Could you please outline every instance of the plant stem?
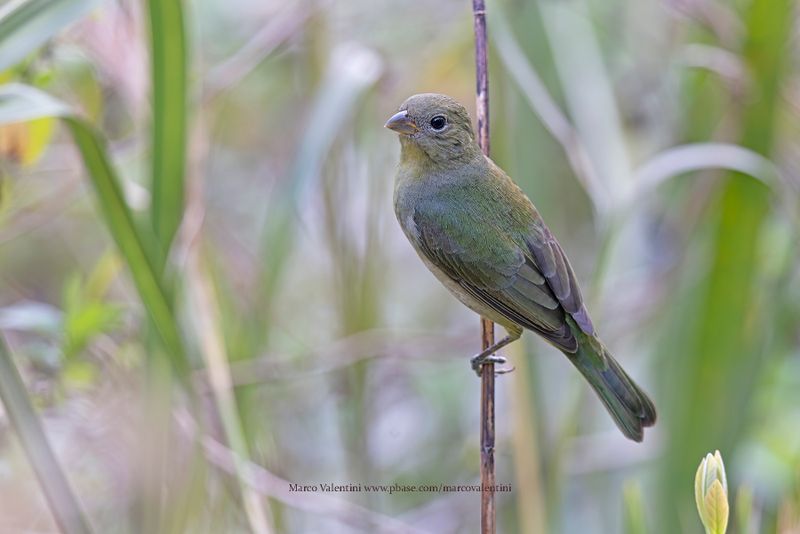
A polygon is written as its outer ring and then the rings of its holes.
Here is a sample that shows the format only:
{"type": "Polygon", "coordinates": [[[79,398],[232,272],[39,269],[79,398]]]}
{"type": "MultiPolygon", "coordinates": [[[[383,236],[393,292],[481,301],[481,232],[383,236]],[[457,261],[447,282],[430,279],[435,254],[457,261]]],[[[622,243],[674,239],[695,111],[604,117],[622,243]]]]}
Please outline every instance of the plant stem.
{"type": "MultiPolygon", "coordinates": [[[[494,534],[496,529],[495,522],[496,515],[494,494],[495,478],[494,458],[495,436],[495,371],[493,362],[482,365],[481,382],[481,427],[480,440],[481,462],[481,534],[494,534]]],[[[473,0],[473,10],[475,41],[476,75],[476,109],[478,129],[478,142],[484,154],[488,155],[490,151],[487,52],[487,36],[484,0],[473,0]]],[[[482,351],[494,344],[494,323],[482,317],[481,326],[482,351]]]]}
{"type": "MultiPolygon", "coordinates": [[[[481,378],[481,433],[480,437],[481,457],[481,534],[495,534],[495,518],[496,514],[494,494],[495,478],[494,453],[495,443],[495,372],[493,362],[482,365],[481,378]]],[[[485,318],[481,318],[482,336],[482,346],[484,350],[494,343],[494,324],[485,318]]]]}
{"type": "Polygon", "coordinates": [[[473,0],[473,8],[476,58],[476,110],[478,129],[478,143],[485,155],[490,155],[489,128],[488,70],[487,61],[487,36],[484,0],[473,0]]]}

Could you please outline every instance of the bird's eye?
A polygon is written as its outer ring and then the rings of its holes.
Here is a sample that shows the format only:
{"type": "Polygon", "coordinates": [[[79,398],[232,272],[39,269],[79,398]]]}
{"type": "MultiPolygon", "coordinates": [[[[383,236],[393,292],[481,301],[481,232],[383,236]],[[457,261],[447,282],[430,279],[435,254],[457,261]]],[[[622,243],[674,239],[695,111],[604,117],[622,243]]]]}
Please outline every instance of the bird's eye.
{"type": "Polygon", "coordinates": [[[432,118],[430,122],[431,127],[435,130],[440,131],[446,126],[447,122],[446,117],[442,115],[437,115],[432,118]]]}

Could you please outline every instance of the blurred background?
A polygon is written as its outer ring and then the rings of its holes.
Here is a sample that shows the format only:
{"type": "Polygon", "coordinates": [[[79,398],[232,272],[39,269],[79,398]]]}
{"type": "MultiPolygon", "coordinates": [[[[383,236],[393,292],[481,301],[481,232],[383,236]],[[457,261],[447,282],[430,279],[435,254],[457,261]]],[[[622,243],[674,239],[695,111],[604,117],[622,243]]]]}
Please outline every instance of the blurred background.
{"type": "MultiPolygon", "coordinates": [[[[61,527],[81,532],[80,507],[97,532],[477,532],[480,518],[478,492],[322,492],[318,484],[475,484],[479,479],[479,384],[467,361],[480,344],[478,318],[452,298],[419,261],[394,220],[391,197],[400,144],[382,125],[408,95],[429,91],[450,94],[474,112],[474,61],[471,7],[467,0],[145,1],[30,0],[0,3],[0,279],[0,330],[3,342],[0,423],[0,532],[51,532],[61,527]],[[319,491],[293,491],[289,484],[318,485],[319,491]],[[51,487],[47,500],[34,472],[51,487]],[[48,108],[43,92],[62,103],[48,108]],[[70,485],[58,484],[60,464],[70,485]]],[[[701,456],[718,448],[727,462],[732,532],[800,532],[800,275],[798,265],[800,100],[796,3],[789,0],[488,0],[492,156],[530,196],[571,259],[596,324],[608,347],[655,400],[660,419],[641,445],[625,440],[568,360],[530,333],[506,352],[516,370],[497,379],[497,481],[513,488],[497,495],[500,533],[701,533],[691,489],[701,456]]]]}

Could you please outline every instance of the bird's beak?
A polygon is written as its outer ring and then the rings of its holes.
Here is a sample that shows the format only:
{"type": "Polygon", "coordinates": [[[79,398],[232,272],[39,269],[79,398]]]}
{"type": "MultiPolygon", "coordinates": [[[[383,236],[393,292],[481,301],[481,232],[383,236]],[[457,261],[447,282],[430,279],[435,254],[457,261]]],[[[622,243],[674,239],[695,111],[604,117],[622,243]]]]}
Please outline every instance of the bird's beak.
{"type": "Polygon", "coordinates": [[[407,115],[407,110],[402,110],[394,115],[385,123],[385,127],[402,134],[410,135],[416,133],[419,129],[413,119],[409,118],[407,115]]]}

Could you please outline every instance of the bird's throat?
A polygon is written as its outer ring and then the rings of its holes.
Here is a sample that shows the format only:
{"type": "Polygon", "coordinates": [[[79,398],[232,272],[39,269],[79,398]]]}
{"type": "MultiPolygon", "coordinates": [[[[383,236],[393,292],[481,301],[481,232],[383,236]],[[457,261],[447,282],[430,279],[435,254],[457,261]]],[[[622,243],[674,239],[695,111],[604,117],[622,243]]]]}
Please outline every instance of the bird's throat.
{"type": "Polygon", "coordinates": [[[434,163],[430,156],[425,152],[415,140],[405,135],[400,135],[401,153],[401,165],[409,169],[417,169],[421,170],[432,167],[434,163]]]}

